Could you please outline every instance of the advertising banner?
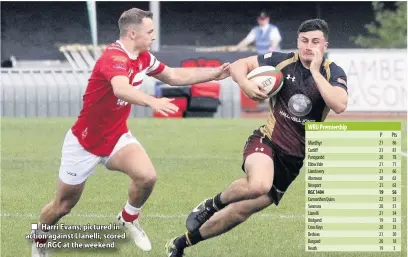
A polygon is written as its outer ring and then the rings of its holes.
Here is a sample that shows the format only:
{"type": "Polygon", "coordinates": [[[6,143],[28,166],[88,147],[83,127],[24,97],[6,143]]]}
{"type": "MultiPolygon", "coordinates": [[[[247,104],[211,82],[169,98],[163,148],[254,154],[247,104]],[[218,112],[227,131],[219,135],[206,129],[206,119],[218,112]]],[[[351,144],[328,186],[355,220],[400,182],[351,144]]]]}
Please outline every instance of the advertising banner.
{"type": "Polygon", "coordinates": [[[359,111],[376,112],[385,111],[398,112],[407,110],[407,88],[408,84],[407,77],[407,54],[406,50],[369,50],[365,49],[356,51],[344,50],[329,53],[329,59],[333,61],[344,69],[348,78],[349,100],[347,111],[359,111]]]}

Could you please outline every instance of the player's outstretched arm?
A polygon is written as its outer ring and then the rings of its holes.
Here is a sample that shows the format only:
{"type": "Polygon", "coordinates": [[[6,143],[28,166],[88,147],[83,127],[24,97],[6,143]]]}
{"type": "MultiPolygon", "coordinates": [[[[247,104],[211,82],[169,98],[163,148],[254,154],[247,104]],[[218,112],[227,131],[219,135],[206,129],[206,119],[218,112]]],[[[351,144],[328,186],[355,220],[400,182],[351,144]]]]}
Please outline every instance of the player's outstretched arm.
{"type": "Polygon", "coordinates": [[[226,63],[221,66],[216,68],[172,68],[166,66],[164,70],[160,73],[152,76],[167,84],[176,86],[183,85],[188,85],[215,80],[221,80],[229,76],[230,76],[229,69],[229,63],[226,63]]]}
{"type": "Polygon", "coordinates": [[[136,89],[129,84],[129,78],[125,76],[114,76],[111,80],[111,82],[115,96],[120,99],[132,104],[149,106],[155,111],[167,116],[168,113],[174,113],[178,111],[178,107],[170,102],[175,99],[161,98],[156,98],[148,95],[136,89]]]}
{"type": "Polygon", "coordinates": [[[326,79],[320,72],[320,68],[322,60],[321,54],[317,50],[313,49],[312,50],[314,53],[314,58],[310,66],[310,70],[316,84],[319,90],[321,95],[325,102],[327,106],[337,114],[344,112],[346,110],[348,101],[348,96],[347,91],[343,88],[338,86],[334,86],[328,81],[326,79]]]}
{"type": "Polygon", "coordinates": [[[266,99],[269,97],[263,92],[262,92],[257,84],[247,79],[247,74],[259,66],[257,56],[253,56],[246,58],[240,59],[235,62],[231,64],[230,71],[232,79],[242,88],[248,97],[254,100],[261,101],[266,99]]]}

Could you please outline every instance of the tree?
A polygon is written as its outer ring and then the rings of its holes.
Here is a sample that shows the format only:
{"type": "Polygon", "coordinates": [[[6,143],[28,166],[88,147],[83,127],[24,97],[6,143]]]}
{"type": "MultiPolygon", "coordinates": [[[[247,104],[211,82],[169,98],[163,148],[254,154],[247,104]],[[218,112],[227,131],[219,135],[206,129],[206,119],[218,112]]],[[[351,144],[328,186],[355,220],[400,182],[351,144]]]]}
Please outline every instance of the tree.
{"type": "Polygon", "coordinates": [[[365,25],[365,27],[370,35],[366,36],[360,35],[351,39],[359,46],[371,48],[407,48],[407,1],[395,2],[395,10],[388,9],[384,8],[384,4],[380,2],[374,2],[372,3],[375,14],[375,20],[369,24],[365,25]]]}

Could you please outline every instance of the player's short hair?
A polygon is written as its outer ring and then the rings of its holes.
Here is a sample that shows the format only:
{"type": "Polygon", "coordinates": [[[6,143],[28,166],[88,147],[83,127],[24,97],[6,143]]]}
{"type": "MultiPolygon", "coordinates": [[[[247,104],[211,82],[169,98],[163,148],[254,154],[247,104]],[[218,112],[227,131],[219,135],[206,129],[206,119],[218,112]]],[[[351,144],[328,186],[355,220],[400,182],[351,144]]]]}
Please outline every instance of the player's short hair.
{"type": "Polygon", "coordinates": [[[303,22],[299,27],[297,32],[298,34],[304,32],[312,31],[317,30],[322,31],[325,38],[328,40],[329,32],[329,28],[327,22],[321,19],[311,19],[303,22]]]}
{"type": "Polygon", "coordinates": [[[142,23],[143,18],[151,18],[152,20],[153,14],[153,13],[149,11],[145,11],[137,8],[132,8],[122,13],[122,14],[119,19],[118,24],[119,26],[120,36],[124,36],[126,33],[129,26],[130,25],[137,25],[142,23]]]}

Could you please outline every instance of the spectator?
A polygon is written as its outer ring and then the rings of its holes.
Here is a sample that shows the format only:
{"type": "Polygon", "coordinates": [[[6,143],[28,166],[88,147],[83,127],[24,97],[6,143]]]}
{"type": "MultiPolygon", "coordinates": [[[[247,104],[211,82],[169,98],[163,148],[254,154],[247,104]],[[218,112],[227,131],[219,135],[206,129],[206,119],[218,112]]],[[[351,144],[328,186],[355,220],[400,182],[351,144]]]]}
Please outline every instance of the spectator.
{"type": "Polygon", "coordinates": [[[258,54],[263,54],[274,51],[280,51],[280,43],[282,38],[279,31],[278,27],[270,23],[270,19],[269,15],[265,12],[261,12],[257,19],[258,26],[254,27],[250,32],[238,45],[234,46],[229,49],[231,51],[237,51],[245,49],[249,45],[255,41],[255,46],[258,54]]]}

